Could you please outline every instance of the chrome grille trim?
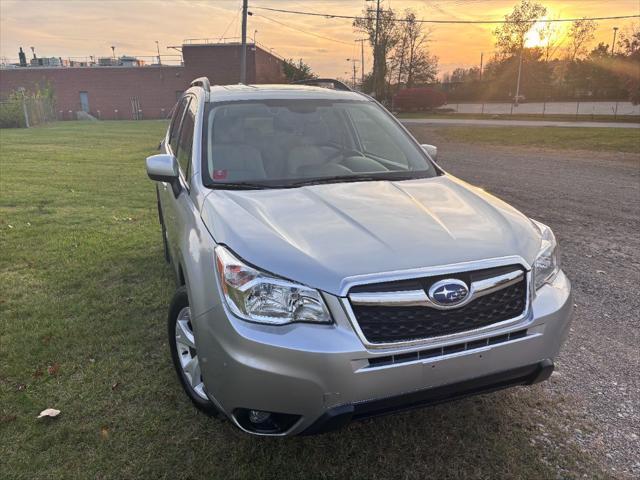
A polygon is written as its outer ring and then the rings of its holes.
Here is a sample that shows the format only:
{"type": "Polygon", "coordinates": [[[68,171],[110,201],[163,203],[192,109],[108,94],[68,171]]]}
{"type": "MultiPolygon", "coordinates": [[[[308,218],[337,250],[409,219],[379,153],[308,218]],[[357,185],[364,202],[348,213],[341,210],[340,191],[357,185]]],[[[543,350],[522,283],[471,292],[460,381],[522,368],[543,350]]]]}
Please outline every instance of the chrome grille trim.
{"type": "Polygon", "coordinates": [[[514,270],[514,271],[501,275],[495,277],[472,282],[470,286],[469,293],[463,302],[451,306],[439,305],[431,301],[424,290],[395,291],[391,292],[359,293],[354,293],[349,295],[350,302],[355,305],[372,306],[423,306],[443,310],[448,310],[460,308],[478,298],[490,294],[514,284],[520,282],[525,274],[522,270],[514,270]]]}
{"type": "MultiPolygon", "coordinates": [[[[533,293],[532,273],[530,265],[520,257],[510,256],[482,261],[438,267],[431,267],[427,269],[416,269],[404,272],[393,272],[388,277],[381,274],[370,276],[371,282],[352,282],[350,286],[371,284],[394,280],[419,278],[458,273],[516,264],[521,265],[526,271],[522,272],[526,277],[526,292],[525,307],[523,313],[516,317],[479,328],[441,336],[403,341],[382,343],[373,343],[368,341],[359,325],[351,305],[351,295],[340,296],[340,302],[356,334],[367,349],[373,351],[406,351],[410,349],[436,344],[448,345],[470,337],[492,333],[497,335],[528,327],[532,323],[531,304],[533,293]],[[463,267],[456,271],[456,267],[463,267]]],[[[477,281],[473,283],[481,283],[480,290],[486,291],[485,295],[513,284],[522,279],[521,275],[511,280],[504,280],[504,283],[495,284],[494,279],[503,277],[503,275],[488,279],[491,286],[483,285],[483,281],[477,281]]],[[[417,294],[412,298],[416,300],[418,290],[412,290],[408,293],[417,294]]],[[[378,292],[374,295],[390,293],[395,294],[399,292],[378,292]]],[[[398,306],[398,304],[388,304],[388,306],[398,306]]],[[[378,302],[373,305],[383,305],[378,302]]]]}

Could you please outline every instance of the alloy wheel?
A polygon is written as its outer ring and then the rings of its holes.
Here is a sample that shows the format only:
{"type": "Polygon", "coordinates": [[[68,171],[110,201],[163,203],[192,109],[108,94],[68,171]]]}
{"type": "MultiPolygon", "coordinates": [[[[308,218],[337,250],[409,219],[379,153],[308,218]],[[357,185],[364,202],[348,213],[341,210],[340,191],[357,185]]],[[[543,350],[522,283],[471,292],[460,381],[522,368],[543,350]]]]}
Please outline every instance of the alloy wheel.
{"type": "Polygon", "coordinates": [[[190,316],[190,307],[184,307],[179,313],[176,320],[175,337],[176,347],[180,364],[182,369],[182,372],[188,384],[195,393],[204,400],[209,400],[206,394],[196,349],[190,316]]]}

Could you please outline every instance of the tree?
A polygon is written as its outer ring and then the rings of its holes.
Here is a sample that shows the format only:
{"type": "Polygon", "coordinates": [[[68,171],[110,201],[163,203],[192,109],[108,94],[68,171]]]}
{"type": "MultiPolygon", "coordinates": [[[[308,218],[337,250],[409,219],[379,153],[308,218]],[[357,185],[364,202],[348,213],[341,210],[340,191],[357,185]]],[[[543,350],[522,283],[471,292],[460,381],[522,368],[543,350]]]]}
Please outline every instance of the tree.
{"type": "Polygon", "coordinates": [[[619,45],[621,51],[616,56],[616,70],[623,81],[627,90],[630,101],[635,105],[640,104],[640,25],[633,23],[629,29],[621,34],[619,45]]]}
{"type": "Polygon", "coordinates": [[[408,8],[405,12],[405,20],[400,26],[400,36],[404,41],[400,43],[403,44],[405,49],[405,57],[404,68],[406,75],[406,85],[409,89],[416,84],[435,80],[437,72],[437,57],[430,55],[426,47],[429,40],[429,32],[423,32],[423,24],[417,21],[415,13],[408,8]]]}
{"type": "Polygon", "coordinates": [[[398,40],[398,30],[396,27],[396,19],[394,11],[390,8],[385,9],[383,6],[380,11],[379,21],[376,22],[376,10],[365,8],[363,11],[363,16],[355,19],[353,23],[354,29],[358,31],[366,34],[373,49],[374,61],[374,79],[375,91],[373,92],[375,97],[382,100],[388,96],[386,80],[388,72],[387,62],[390,55],[398,40]],[[377,46],[376,43],[376,24],[378,22],[377,40],[377,46]]]}
{"type": "Polygon", "coordinates": [[[584,18],[576,20],[572,23],[568,33],[569,44],[568,49],[568,57],[570,61],[574,61],[575,59],[585,55],[587,52],[587,44],[592,41],[595,37],[594,33],[597,27],[597,23],[595,21],[584,18]]]}
{"type": "Polygon", "coordinates": [[[292,59],[285,59],[283,66],[283,71],[287,81],[292,82],[303,80],[312,79],[317,78],[317,75],[312,72],[311,67],[307,64],[300,58],[297,63],[292,59]]]}
{"type": "Polygon", "coordinates": [[[520,53],[524,47],[525,41],[525,37],[535,22],[546,14],[546,8],[540,4],[526,0],[521,0],[520,4],[515,6],[510,14],[505,16],[505,22],[496,28],[493,32],[498,56],[503,59],[520,53]]]}
{"type": "Polygon", "coordinates": [[[618,46],[621,50],[621,54],[630,57],[640,54],[640,24],[633,23],[627,30],[621,33],[620,38],[618,42],[618,46]]]}

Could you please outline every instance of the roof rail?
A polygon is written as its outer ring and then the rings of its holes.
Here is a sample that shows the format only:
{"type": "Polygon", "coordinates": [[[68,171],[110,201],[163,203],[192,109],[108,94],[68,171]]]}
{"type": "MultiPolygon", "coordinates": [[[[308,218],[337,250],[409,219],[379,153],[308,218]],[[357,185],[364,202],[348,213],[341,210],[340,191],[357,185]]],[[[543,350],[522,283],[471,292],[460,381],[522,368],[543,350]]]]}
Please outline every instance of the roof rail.
{"type": "Polygon", "coordinates": [[[290,83],[293,84],[315,86],[337,90],[346,91],[353,91],[347,85],[340,81],[335,79],[323,78],[315,78],[313,79],[300,80],[296,81],[290,83]]]}
{"type": "Polygon", "coordinates": [[[211,91],[210,90],[210,83],[208,77],[199,77],[192,81],[190,85],[192,87],[200,86],[201,87],[207,92],[211,91]]]}

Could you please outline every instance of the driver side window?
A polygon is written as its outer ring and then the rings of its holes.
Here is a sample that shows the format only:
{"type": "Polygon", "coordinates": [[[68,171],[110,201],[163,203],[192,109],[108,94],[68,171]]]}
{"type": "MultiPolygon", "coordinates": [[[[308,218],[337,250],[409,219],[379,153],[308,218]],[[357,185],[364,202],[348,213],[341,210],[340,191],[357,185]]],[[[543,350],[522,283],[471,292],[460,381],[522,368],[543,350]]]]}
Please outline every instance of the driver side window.
{"type": "Polygon", "coordinates": [[[186,108],[190,99],[189,97],[183,97],[180,101],[175,110],[174,114],[172,118],[169,136],[169,145],[171,149],[171,153],[177,156],[178,143],[179,139],[180,127],[186,108]]]}

